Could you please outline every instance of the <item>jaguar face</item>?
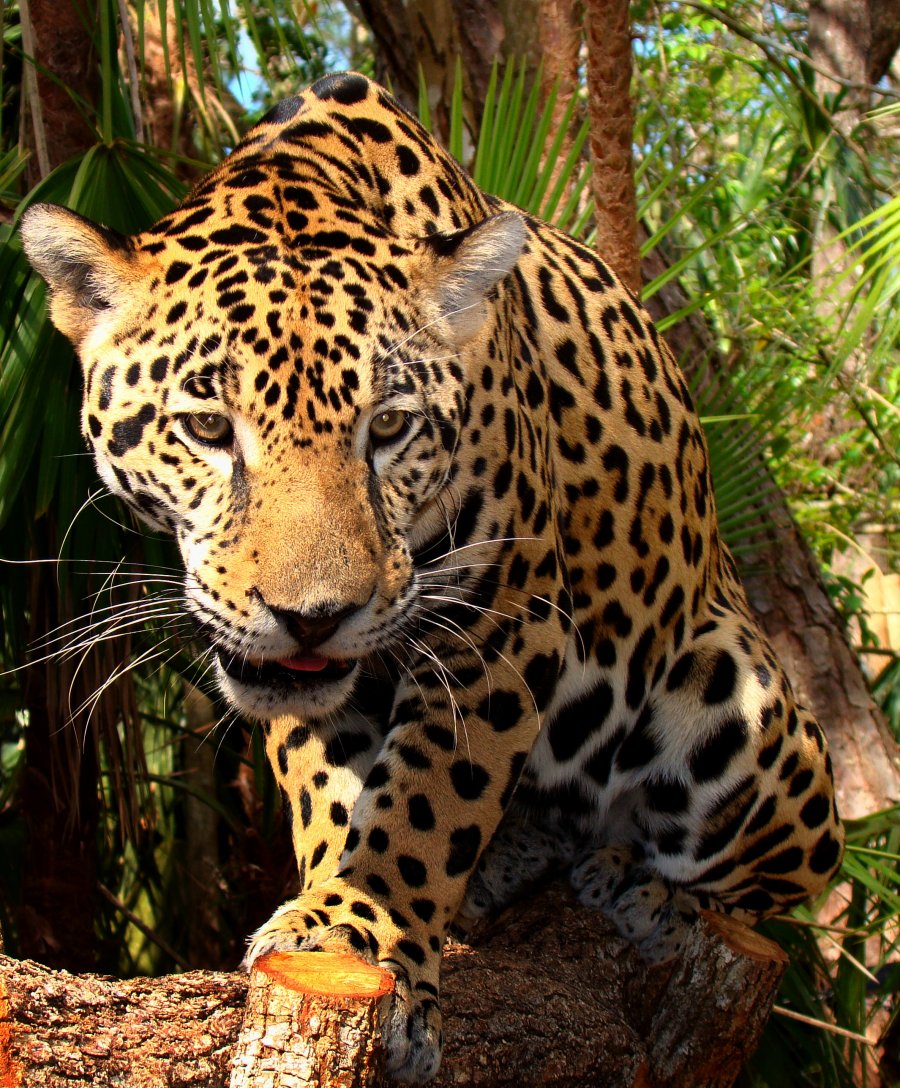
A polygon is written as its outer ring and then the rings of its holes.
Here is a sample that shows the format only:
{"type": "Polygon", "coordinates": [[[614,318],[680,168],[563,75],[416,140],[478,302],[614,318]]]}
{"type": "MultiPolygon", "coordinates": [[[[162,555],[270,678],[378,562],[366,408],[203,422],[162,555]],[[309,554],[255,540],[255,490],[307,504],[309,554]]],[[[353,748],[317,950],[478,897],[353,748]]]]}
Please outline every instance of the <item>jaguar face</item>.
{"type": "MultiPolygon", "coordinates": [[[[317,718],[339,709],[350,695],[361,663],[375,654],[405,655],[403,635],[415,624],[417,595],[413,556],[417,548],[447,530],[447,483],[465,409],[465,375],[453,362],[460,339],[478,335],[468,311],[482,307],[484,263],[500,247],[503,275],[521,247],[521,222],[512,214],[464,233],[449,259],[434,244],[377,241],[365,266],[312,248],[289,249],[253,243],[215,247],[194,265],[159,248],[159,229],[126,241],[115,241],[55,208],[51,214],[93,245],[91,270],[78,272],[92,299],[74,334],[85,370],[84,428],[103,480],[148,522],[175,534],[184,562],[186,605],[209,645],[220,689],[241,713],[263,719],[289,714],[317,718]],[[391,298],[367,287],[378,278],[403,288],[391,298]],[[460,295],[459,279],[478,280],[460,295]]],[[[55,318],[82,305],[57,281],[54,291],[55,318]]],[[[244,236],[232,225],[231,241],[244,236]]]]}

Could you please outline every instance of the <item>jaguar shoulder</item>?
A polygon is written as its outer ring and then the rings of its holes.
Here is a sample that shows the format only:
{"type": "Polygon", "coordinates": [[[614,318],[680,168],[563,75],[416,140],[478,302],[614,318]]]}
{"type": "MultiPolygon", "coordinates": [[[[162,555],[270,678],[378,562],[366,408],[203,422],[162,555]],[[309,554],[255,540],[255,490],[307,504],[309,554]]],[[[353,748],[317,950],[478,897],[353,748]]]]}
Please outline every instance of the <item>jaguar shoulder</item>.
{"type": "Polygon", "coordinates": [[[221,691],[238,710],[263,722],[268,752],[293,828],[302,891],[252,937],[248,959],[273,949],[346,947],[393,970],[398,988],[383,1028],[395,1077],[420,1082],[435,1073],[440,1057],[439,960],[450,923],[497,909],[552,867],[567,866],[583,901],[601,907],[651,960],[673,955],[698,906],[756,920],[819,892],[840,862],[842,840],[825,740],[812,715],[800,706],[746,602],[732,559],[719,536],[705,443],[684,379],[637,301],[584,245],[486,195],[382,88],[354,74],[328,77],[273,110],[178,208],[144,233],[126,239],[60,208],[37,204],[23,218],[26,253],[51,287],[52,318],[76,346],[85,372],[84,429],[104,481],[148,522],[176,535],[184,560],[186,604],[214,653],[221,691]]]}

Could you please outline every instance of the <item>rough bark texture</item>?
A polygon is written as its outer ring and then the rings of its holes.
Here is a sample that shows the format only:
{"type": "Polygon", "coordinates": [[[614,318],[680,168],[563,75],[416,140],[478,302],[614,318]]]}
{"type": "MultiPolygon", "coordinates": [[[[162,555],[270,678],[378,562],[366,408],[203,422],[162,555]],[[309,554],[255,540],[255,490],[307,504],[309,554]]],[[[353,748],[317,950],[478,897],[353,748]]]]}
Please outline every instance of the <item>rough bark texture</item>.
{"type": "Polygon", "coordinates": [[[870,696],[858,659],[848,645],[833,606],[822,585],[817,564],[791,518],[786,504],[767,513],[768,527],[756,536],[752,556],[743,556],[742,577],[751,602],[788,674],[798,698],[815,712],[826,732],[833,757],[839,810],[844,818],[860,817],[894,803],[900,796],[900,753],[881,712],[870,696]]]}
{"type": "MultiPolygon", "coordinates": [[[[869,4],[858,0],[810,0],[808,16],[808,44],[812,61],[818,67],[855,82],[864,83],[868,81],[868,58],[871,30],[869,4]]],[[[850,123],[856,123],[868,100],[867,92],[858,88],[847,88],[842,108],[855,114],[850,123]]],[[[840,92],[840,86],[817,72],[815,77],[818,94],[834,94],[840,92]]]]}
{"type": "Polygon", "coordinates": [[[897,51],[900,46],[900,4],[895,0],[869,0],[868,6],[869,10],[871,35],[868,56],[868,69],[867,76],[869,84],[877,84],[887,73],[891,67],[897,51]]]}
{"type": "Polygon", "coordinates": [[[545,95],[556,83],[559,89],[558,98],[554,115],[554,123],[560,122],[571,97],[578,90],[579,62],[582,40],[580,6],[577,0],[541,0],[538,15],[538,38],[542,62],[542,78],[545,95]]]}
{"type": "MultiPolygon", "coordinates": [[[[831,122],[839,132],[865,146],[877,129],[865,117],[872,104],[881,104],[867,87],[882,78],[900,42],[900,4],[895,0],[810,0],[808,14],[808,47],[815,70],[815,92],[833,112],[831,122]],[[829,72],[845,83],[828,78],[829,72]]],[[[853,296],[858,284],[857,254],[853,254],[833,217],[828,206],[838,198],[823,185],[815,201],[822,206],[812,218],[813,224],[811,271],[817,298],[817,309],[824,323],[838,324],[853,305],[853,296]]],[[[807,451],[816,459],[826,464],[835,462],[841,434],[847,430],[848,398],[838,392],[818,415],[814,431],[809,436],[807,451]]],[[[848,357],[842,365],[842,379],[851,388],[868,370],[863,346],[848,357]]]]}
{"type": "MultiPolygon", "coordinates": [[[[71,157],[82,152],[95,142],[94,132],[76,104],[78,98],[89,103],[96,101],[98,85],[97,61],[92,40],[92,30],[96,16],[91,5],[73,0],[28,0],[27,8],[34,34],[38,92],[50,170],[71,157]]],[[[28,168],[29,185],[40,180],[36,158],[32,158],[28,168]]],[[[33,150],[34,130],[29,123],[29,145],[33,150]]]]}
{"type": "MultiPolygon", "coordinates": [[[[810,0],[808,14],[808,45],[812,62],[816,66],[815,86],[818,97],[842,95],[831,121],[847,137],[862,123],[871,95],[860,87],[845,88],[822,73],[829,72],[854,83],[867,83],[869,74],[869,54],[872,37],[870,4],[861,0],[810,0]]],[[[815,219],[811,268],[814,282],[818,285],[820,298],[819,311],[825,321],[836,320],[849,299],[857,279],[852,275],[845,241],[839,237],[839,230],[826,216],[818,215],[815,219]]],[[[812,439],[815,455],[824,457],[835,433],[843,427],[845,404],[828,406],[812,439]]],[[[854,357],[845,367],[845,375],[852,380],[863,361],[854,357]]],[[[828,194],[819,193],[819,202],[826,204],[830,198],[828,194]]]]}
{"type": "Polygon", "coordinates": [[[633,111],[630,90],[632,67],[630,8],[628,0],[585,0],[585,31],[587,42],[587,84],[591,126],[590,145],[593,167],[592,178],[598,251],[625,283],[637,294],[640,287],[640,260],[637,244],[637,210],[632,155],[633,111]]]}
{"type": "MultiPolygon", "coordinates": [[[[576,906],[568,892],[552,886],[482,930],[477,947],[456,944],[445,951],[443,970],[445,1055],[434,1087],[533,1088],[728,1088],[756,1045],[787,961],[778,946],[728,919],[708,914],[694,930],[682,961],[648,969],[598,914],[576,906]]],[[[314,991],[334,990],[341,971],[326,983],[297,980],[304,960],[319,968],[323,953],[272,956],[253,976],[246,1015],[247,981],[243,975],[206,972],[124,982],[109,978],[55,974],[35,964],[0,958],[0,1088],[105,1088],[126,1083],[132,1088],[225,1088],[310,1086],[387,1088],[371,1026],[378,995],[330,997],[314,991]]],[[[361,965],[362,975],[381,972],[361,965]]]]}
{"type": "MultiPolygon", "coordinates": [[[[810,0],[808,12],[808,42],[811,58],[816,67],[855,83],[874,85],[885,75],[900,44],[900,4],[895,0],[810,0]]],[[[841,108],[860,114],[871,104],[871,93],[863,87],[848,87],[841,108]]],[[[841,85],[816,72],[817,92],[833,94],[839,91],[841,85]]]]}
{"type": "MultiPolygon", "coordinates": [[[[839,795],[845,816],[860,815],[896,800],[900,794],[897,746],[868,694],[858,663],[815,596],[815,588],[804,585],[805,569],[814,566],[800,541],[786,536],[786,548],[772,540],[762,542],[762,559],[775,564],[778,573],[768,579],[753,603],[767,611],[767,622],[777,630],[772,639],[781,652],[798,661],[799,687],[823,719],[847,723],[829,734],[835,758],[839,795]],[[784,583],[791,584],[787,595],[779,592],[784,583]]],[[[900,4],[895,0],[810,0],[808,15],[808,44],[819,98],[840,94],[833,122],[839,131],[865,144],[866,111],[879,101],[865,86],[846,87],[828,78],[826,72],[856,84],[876,84],[884,75],[900,43],[900,4]]],[[[853,304],[852,296],[859,280],[855,260],[830,216],[816,214],[811,269],[821,320],[831,325],[839,323],[853,304]]],[[[852,414],[847,396],[839,389],[819,413],[806,442],[807,453],[824,464],[833,463],[852,414]]],[[[863,347],[848,357],[842,367],[842,386],[849,388],[866,375],[868,361],[863,347]]],[[[846,574],[860,581],[869,564],[855,551],[843,559],[846,574]]],[[[821,203],[834,198],[823,192],[821,203]]]]}
{"type": "Polygon", "coordinates": [[[459,946],[445,952],[442,987],[445,1012],[445,1058],[433,1088],[476,1085],[486,1088],[663,1088],[725,1088],[733,1083],[757,1045],[788,959],[778,946],[731,919],[707,914],[693,932],[683,957],[675,963],[649,969],[601,916],[577,906],[568,893],[556,887],[502,916],[477,935],[478,947],[459,946]]]}
{"type": "MultiPolygon", "coordinates": [[[[538,16],[538,37],[542,58],[542,94],[545,101],[556,87],[551,132],[557,132],[561,128],[572,97],[579,91],[579,66],[582,43],[582,15],[579,0],[540,0],[538,16]]],[[[574,142],[574,136],[581,118],[577,111],[566,132],[547,190],[551,193],[574,142]]]]}
{"type": "Polygon", "coordinates": [[[409,0],[401,5],[392,0],[359,0],[359,7],[374,36],[379,53],[379,78],[389,78],[399,99],[413,109],[418,101],[420,66],[425,81],[435,135],[446,144],[449,132],[450,106],[458,57],[463,77],[463,119],[470,138],[475,132],[495,60],[502,64],[513,59],[525,59],[532,80],[540,64],[540,49],[536,32],[539,0],[409,0]]]}
{"type": "Polygon", "coordinates": [[[172,149],[189,158],[195,153],[192,143],[192,120],[190,116],[179,118],[171,87],[183,81],[196,85],[196,74],[193,70],[193,57],[189,49],[184,52],[189,69],[185,74],[182,55],[178,45],[178,30],[175,12],[170,6],[166,12],[166,25],[164,34],[157,5],[152,3],[146,7],[144,17],[143,83],[144,117],[148,138],[155,146],[172,149]],[[168,54],[168,71],[165,63],[168,54]]]}
{"type": "Polygon", "coordinates": [[[156,979],[119,980],[103,976],[58,974],[29,961],[15,961],[0,956],[0,1088],[82,1088],[127,1085],[131,1088],[222,1088],[227,1083],[229,1062],[241,1023],[247,984],[245,976],[199,972],[156,979]]]}

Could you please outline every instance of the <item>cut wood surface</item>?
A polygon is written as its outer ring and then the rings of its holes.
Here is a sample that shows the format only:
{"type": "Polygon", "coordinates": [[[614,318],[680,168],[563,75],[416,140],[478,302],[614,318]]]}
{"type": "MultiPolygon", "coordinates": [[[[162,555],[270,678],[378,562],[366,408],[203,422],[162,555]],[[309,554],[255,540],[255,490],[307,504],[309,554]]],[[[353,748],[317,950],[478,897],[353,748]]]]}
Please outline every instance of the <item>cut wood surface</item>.
{"type": "Polygon", "coordinates": [[[385,1058],[377,1030],[378,1001],[393,991],[393,978],[388,972],[347,955],[323,952],[273,953],[257,961],[251,974],[245,1014],[233,1057],[229,1088],[289,1088],[355,1088],[382,1083],[385,1058]]]}
{"type": "MultiPolygon", "coordinates": [[[[449,946],[443,963],[444,1061],[434,1088],[468,1085],[481,1088],[726,1088],[733,1083],[759,1039],[787,959],[778,946],[728,918],[706,914],[693,933],[684,956],[672,964],[649,969],[599,915],[576,906],[567,890],[555,885],[481,929],[470,944],[449,946]]],[[[378,1004],[390,993],[387,973],[350,959],[321,953],[274,954],[260,961],[249,980],[243,974],[196,971],[157,979],[128,980],[55,972],[34,963],[0,957],[0,1088],[152,1088],[384,1088],[383,1059],[375,1025],[378,1004]]]]}

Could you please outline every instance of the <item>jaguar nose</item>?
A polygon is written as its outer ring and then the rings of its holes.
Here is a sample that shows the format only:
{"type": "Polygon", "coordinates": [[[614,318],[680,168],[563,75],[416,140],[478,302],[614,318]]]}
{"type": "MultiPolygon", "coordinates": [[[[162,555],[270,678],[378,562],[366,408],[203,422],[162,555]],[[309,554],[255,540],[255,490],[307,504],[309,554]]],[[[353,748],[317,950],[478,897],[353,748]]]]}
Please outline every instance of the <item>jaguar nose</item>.
{"type": "Polygon", "coordinates": [[[306,611],[286,610],[269,606],[272,613],[287,629],[303,648],[313,648],[323,643],[333,635],[343,620],[357,610],[355,606],[340,607],[324,604],[306,611]]]}

